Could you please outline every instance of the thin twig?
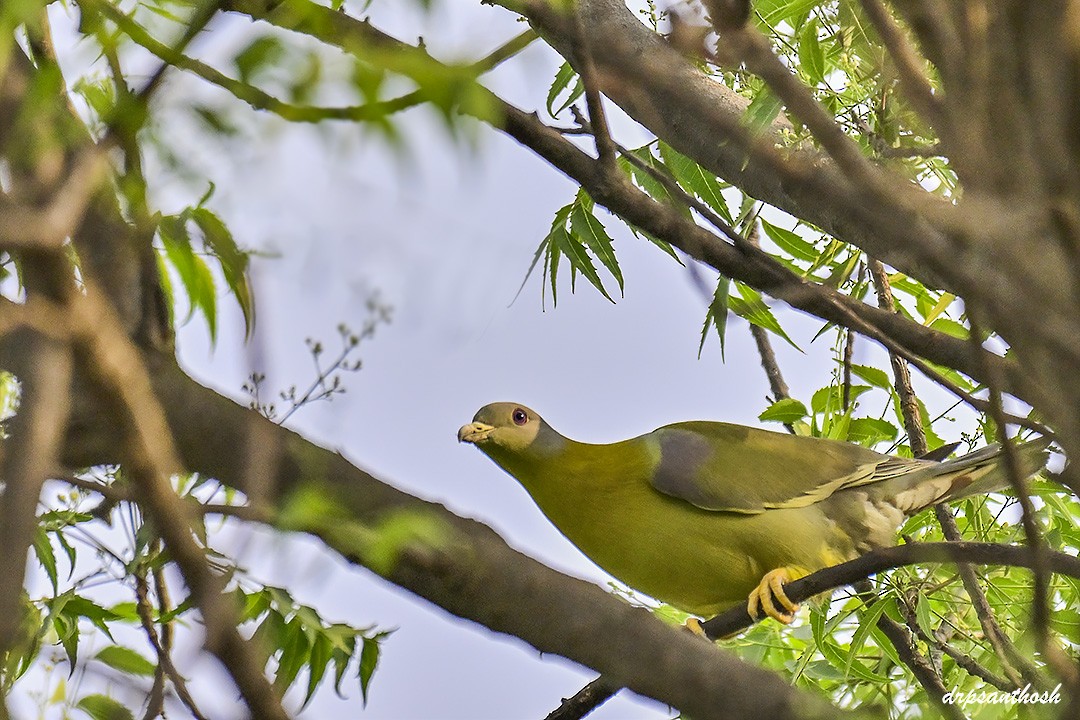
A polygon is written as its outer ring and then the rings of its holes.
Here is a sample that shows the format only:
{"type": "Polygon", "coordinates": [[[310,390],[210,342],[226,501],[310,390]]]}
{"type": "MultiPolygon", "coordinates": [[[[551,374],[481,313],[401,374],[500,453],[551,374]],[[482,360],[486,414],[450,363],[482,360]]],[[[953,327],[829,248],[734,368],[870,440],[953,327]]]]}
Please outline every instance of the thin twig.
{"type": "Polygon", "coordinates": [[[766,37],[755,27],[748,25],[734,31],[724,32],[724,28],[718,28],[723,49],[745,63],[748,70],[762,78],[783,102],[789,111],[801,120],[850,181],[853,187],[866,189],[879,198],[889,197],[894,203],[897,199],[894,186],[885,182],[881,170],[870,163],[860,148],[835,121],[835,117],[820,104],[811,91],[773,51],[766,37]]]}
{"type": "MultiPolygon", "coordinates": [[[[151,720],[159,715],[164,703],[164,681],[166,677],[171,681],[180,700],[196,720],[205,720],[205,716],[199,710],[187,687],[186,682],[173,663],[171,656],[172,634],[171,625],[163,619],[161,623],[160,634],[153,621],[153,611],[149,598],[149,586],[147,581],[145,568],[137,568],[134,574],[136,586],[136,609],[145,634],[158,659],[158,664],[154,682],[144,720],[151,720]]],[[[160,604],[158,616],[163,616],[167,610],[168,597],[162,593],[158,570],[154,572],[156,590],[160,604]]]]}
{"type": "Polygon", "coordinates": [[[389,100],[371,102],[356,106],[323,107],[289,104],[254,86],[229,77],[207,64],[188,56],[156,40],[153,36],[121,10],[108,2],[101,6],[102,13],[111,20],[133,41],[169,65],[190,72],[223,89],[255,109],[269,111],[289,121],[314,123],[329,120],[365,121],[379,119],[420,104],[427,100],[427,94],[418,90],[389,100]]]}
{"type": "MultiPolygon", "coordinates": [[[[987,387],[989,391],[989,413],[996,427],[997,441],[1002,445],[1004,462],[1010,485],[1019,502],[1021,510],[1021,521],[1030,555],[1033,578],[1032,623],[1039,648],[1051,668],[1072,687],[1080,687],[1080,672],[1073,661],[1068,658],[1057,644],[1053,642],[1050,630],[1050,604],[1051,581],[1047,558],[1050,551],[1042,535],[1031,498],[1026,476],[1022,471],[1014,439],[1008,436],[1007,428],[1008,418],[1003,409],[1003,400],[998,378],[993,371],[987,374],[987,387]]],[[[974,315],[969,308],[972,342],[981,348],[982,332],[974,315]]]]}
{"type": "Polygon", "coordinates": [[[929,645],[936,648],[956,661],[958,665],[971,675],[981,679],[1006,693],[1011,692],[1022,685],[1018,682],[996,674],[978,662],[969,655],[958,650],[949,643],[941,641],[927,634],[918,623],[913,609],[905,598],[903,602],[897,603],[905,617],[907,626],[920,638],[929,645]]]}
{"type": "Polygon", "coordinates": [[[606,683],[603,675],[589,683],[570,698],[564,699],[560,706],[547,715],[545,720],[579,720],[593,711],[620,691],[620,686],[606,683]]]}
{"type": "Polygon", "coordinates": [[[939,126],[943,117],[941,100],[935,94],[925,71],[925,63],[919,55],[903,30],[891,15],[881,0],[860,0],[863,8],[896,65],[902,87],[914,107],[931,126],[939,126]]]}
{"type": "MultiPolygon", "coordinates": [[[[969,596],[983,631],[1010,681],[1016,686],[1020,685],[1021,675],[1011,664],[1009,648],[1012,644],[998,623],[972,566],[961,563],[958,567],[958,573],[969,596]]],[[[890,356],[899,403],[912,453],[917,457],[925,454],[929,450],[921,418],[921,414],[906,361],[894,352],[890,352],[890,356]]],[[[887,272],[881,262],[871,258],[868,263],[880,306],[894,312],[898,311],[887,272]]],[[[934,505],[935,515],[946,539],[953,542],[963,540],[951,511],[944,504],[934,505]]]]}

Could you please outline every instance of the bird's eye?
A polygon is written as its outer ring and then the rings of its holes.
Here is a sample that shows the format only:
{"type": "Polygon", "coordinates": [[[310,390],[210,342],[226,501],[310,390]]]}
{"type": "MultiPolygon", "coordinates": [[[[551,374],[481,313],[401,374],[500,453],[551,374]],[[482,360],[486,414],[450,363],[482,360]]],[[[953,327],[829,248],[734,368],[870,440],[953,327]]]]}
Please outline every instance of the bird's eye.
{"type": "Polygon", "coordinates": [[[512,413],[512,419],[515,424],[520,426],[526,424],[528,421],[528,414],[524,410],[520,408],[516,408],[512,413]]]}

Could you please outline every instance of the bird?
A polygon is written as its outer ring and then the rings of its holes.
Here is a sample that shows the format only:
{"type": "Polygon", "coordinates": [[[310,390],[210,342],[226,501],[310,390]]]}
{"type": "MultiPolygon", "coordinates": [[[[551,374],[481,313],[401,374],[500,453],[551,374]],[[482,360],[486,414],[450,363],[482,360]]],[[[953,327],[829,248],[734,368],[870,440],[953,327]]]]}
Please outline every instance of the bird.
{"type": "MultiPolygon", "coordinates": [[[[545,516],[574,545],[603,570],[626,585],[692,615],[710,617],[744,602],[752,619],[763,613],[785,624],[793,622],[798,606],[783,593],[784,583],[896,542],[896,533],[906,518],[932,505],[1002,489],[1009,484],[1001,446],[991,445],[954,459],[942,459],[951,449],[918,459],[890,456],[847,442],[777,432],[725,422],[689,421],[666,425],[644,435],[609,444],[582,443],[561,435],[530,407],[512,402],[497,402],[483,406],[457,433],[458,441],[473,444],[522,485],[545,516]]],[[[1017,445],[1021,473],[1027,478],[1047,464],[1049,439],[1041,438],[1017,445]]]]}

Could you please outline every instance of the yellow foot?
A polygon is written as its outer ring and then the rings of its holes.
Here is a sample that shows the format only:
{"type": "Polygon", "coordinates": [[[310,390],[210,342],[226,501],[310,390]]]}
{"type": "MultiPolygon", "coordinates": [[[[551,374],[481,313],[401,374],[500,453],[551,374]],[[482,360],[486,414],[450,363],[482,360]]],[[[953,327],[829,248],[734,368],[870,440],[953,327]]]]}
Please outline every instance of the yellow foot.
{"type": "Polygon", "coordinates": [[[707,640],[709,639],[703,628],[700,620],[694,617],[690,617],[684,622],[683,627],[694,635],[707,640]]]}
{"type": "Polygon", "coordinates": [[[751,617],[757,619],[760,611],[784,624],[790,624],[793,620],[799,606],[788,598],[783,589],[783,584],[794,579],[791,575],[788,568],[781,567],[770,571],[764,575],[759,584],[749,595],[747,606],[747,611],[751,617]],[[783,610],[778,610],[777,605],[781,606],[783,610]]]}

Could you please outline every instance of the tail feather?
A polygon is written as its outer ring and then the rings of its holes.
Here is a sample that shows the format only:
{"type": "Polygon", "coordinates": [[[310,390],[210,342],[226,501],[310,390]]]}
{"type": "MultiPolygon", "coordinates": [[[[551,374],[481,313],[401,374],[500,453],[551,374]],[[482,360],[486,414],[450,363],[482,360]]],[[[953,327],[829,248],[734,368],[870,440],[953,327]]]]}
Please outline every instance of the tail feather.
{"type": "MultiPolygon", "coordinates": [[[[948,502],[971,496],[999,491],[1009,486],[1009,473],[1002,446],[994,444],[952,460],[946,460],[930,468],[930,472],[895,494],[893,501],[897,508],[910,515],[937,503],[948,502]]],[[[1036,474],[1044,468],[1048,460],[1050,439],[1040,438],[1016,446],[1021,475],[1026,478],[1036,474]]]]}

